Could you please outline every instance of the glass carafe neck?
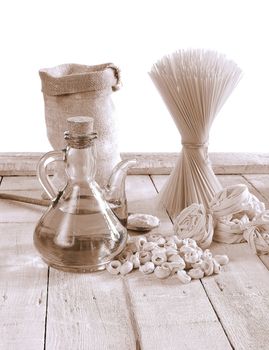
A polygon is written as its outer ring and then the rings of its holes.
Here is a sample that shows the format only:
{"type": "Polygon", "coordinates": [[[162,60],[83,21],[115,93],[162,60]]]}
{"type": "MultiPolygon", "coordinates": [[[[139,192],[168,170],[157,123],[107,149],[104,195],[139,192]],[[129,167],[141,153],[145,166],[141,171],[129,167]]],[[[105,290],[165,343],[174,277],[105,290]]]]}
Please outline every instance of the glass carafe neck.
{"type": "Polygon", "coordinates": [[[96,170],[96,152],[94,142],[95,141],[91,140],[86,147],[74,147],[74,142],[68,142],[66,150],[66,171],[68,176],[71,181],[77,183],[88,182],[93,181],[95,176],[96,170]]]}

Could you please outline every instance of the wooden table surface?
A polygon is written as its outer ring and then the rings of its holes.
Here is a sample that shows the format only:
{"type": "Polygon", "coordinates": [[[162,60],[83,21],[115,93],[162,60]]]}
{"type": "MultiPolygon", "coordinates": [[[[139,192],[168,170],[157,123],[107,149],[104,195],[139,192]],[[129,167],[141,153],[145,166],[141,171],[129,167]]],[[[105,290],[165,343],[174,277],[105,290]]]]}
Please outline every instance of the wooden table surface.
{"type": "MultiPolygon", "coordinates": [[[[119,350],[152,349],[157,350],[188,349],[192,350],[243,349],[269,349],[269,260],[268,256],[258,257],[252,253],[247,244],[226,245],[222,244],[213,244],[211,248],[214,253],[227,254],[230,258],[230,263],[224,267],[222,273],[194,281],[187,285],[182,285],[175,276],[164,280],[158,280],[151,275],[145,276],[137,271],[124,277],[111,275],[105,271],[88,274],[64,273],[48,267],[41,260],[33,245],[32,238],[35,226],[45,208],[1,199],[0,208],[0,350],[19,349],[35,350],[78,349],[102,350],[111,349],[119,350]]],[[[168,176],[162,175],[129,175],[126,185],[130,211],[156,214],[161,220],[161,226],[154,231],[164,234],[172,233],[172,223],[165,211],[155,208],[156,195],[168,176]]],[[[224,175],[218,176],[223,186],[238,183],[246,183],[252,192],[268,206],[269,194],[269,175],[263,174],[252,175],[224,175]]],[[[35,177],[9,176],[2,178],[0,191],[28,195],[39,198],[41,190],[35,177]]]]}

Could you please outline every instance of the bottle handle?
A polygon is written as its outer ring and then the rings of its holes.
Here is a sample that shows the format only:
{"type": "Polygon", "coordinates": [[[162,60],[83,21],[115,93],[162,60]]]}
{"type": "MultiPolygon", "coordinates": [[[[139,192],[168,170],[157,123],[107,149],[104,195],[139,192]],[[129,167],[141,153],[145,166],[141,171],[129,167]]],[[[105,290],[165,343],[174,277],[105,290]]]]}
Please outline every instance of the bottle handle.
{"type": "Polygon", "coordinates": [[[51,200],[55,200],[57,198],[58,192],[58,191],[53,184],[49,178],[47,171],[47,166],[51,163],[57,161],[65,161],[66,153],[65,149],[61,151],[52,151],[45,154],[39,161],[37,167],[37,177],[43,188],[51,200]]]}

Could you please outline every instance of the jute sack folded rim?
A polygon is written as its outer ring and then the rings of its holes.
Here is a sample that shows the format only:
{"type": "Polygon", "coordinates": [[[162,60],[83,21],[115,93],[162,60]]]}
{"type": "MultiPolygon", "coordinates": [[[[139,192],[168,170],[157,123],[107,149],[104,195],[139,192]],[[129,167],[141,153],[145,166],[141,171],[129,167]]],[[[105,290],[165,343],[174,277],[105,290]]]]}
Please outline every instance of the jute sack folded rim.
{"type": "Polygon", "coordinates": [[[42,84],[42,92],[47,95],[54,96],[82,92],[95,91],[99,91],[108,89],[113,91],[118,90],[121,84],[120,79],[120,73],[119,68],[112,63],[108,63],[91,66],[72,63],[63,64],[49,68],[40,69],[39,72],[42,84]]]}

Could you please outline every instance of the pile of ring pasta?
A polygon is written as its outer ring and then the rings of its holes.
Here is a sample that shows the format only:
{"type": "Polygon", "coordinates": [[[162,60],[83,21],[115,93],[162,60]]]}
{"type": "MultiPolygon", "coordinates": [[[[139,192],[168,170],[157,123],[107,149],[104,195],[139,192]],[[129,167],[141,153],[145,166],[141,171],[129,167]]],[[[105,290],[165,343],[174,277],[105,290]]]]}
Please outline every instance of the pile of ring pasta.
{"type": "Polygon", "coordinates": [[[106,267],[107,271],[115,275],[120,274],[125,275],[138,268],[140,272],[146,275],[153,273],[157,278],[163,279],[175,274],[181,283],[188,283],[193,279],[199,279],[214,274],[218,274],[221,270],[221,266],[226,264],[230,261],[226,255],[216,255],[213,257],[209,249],[203,250],[199,247],[194,239],[187,238],[185,239],[179,239],[177,235],[169,236],[164,236],[157,234],[150,234],[145,236],[131,237],[124,251],[118,256],[116,260],[111,261],[106,267]]]}

